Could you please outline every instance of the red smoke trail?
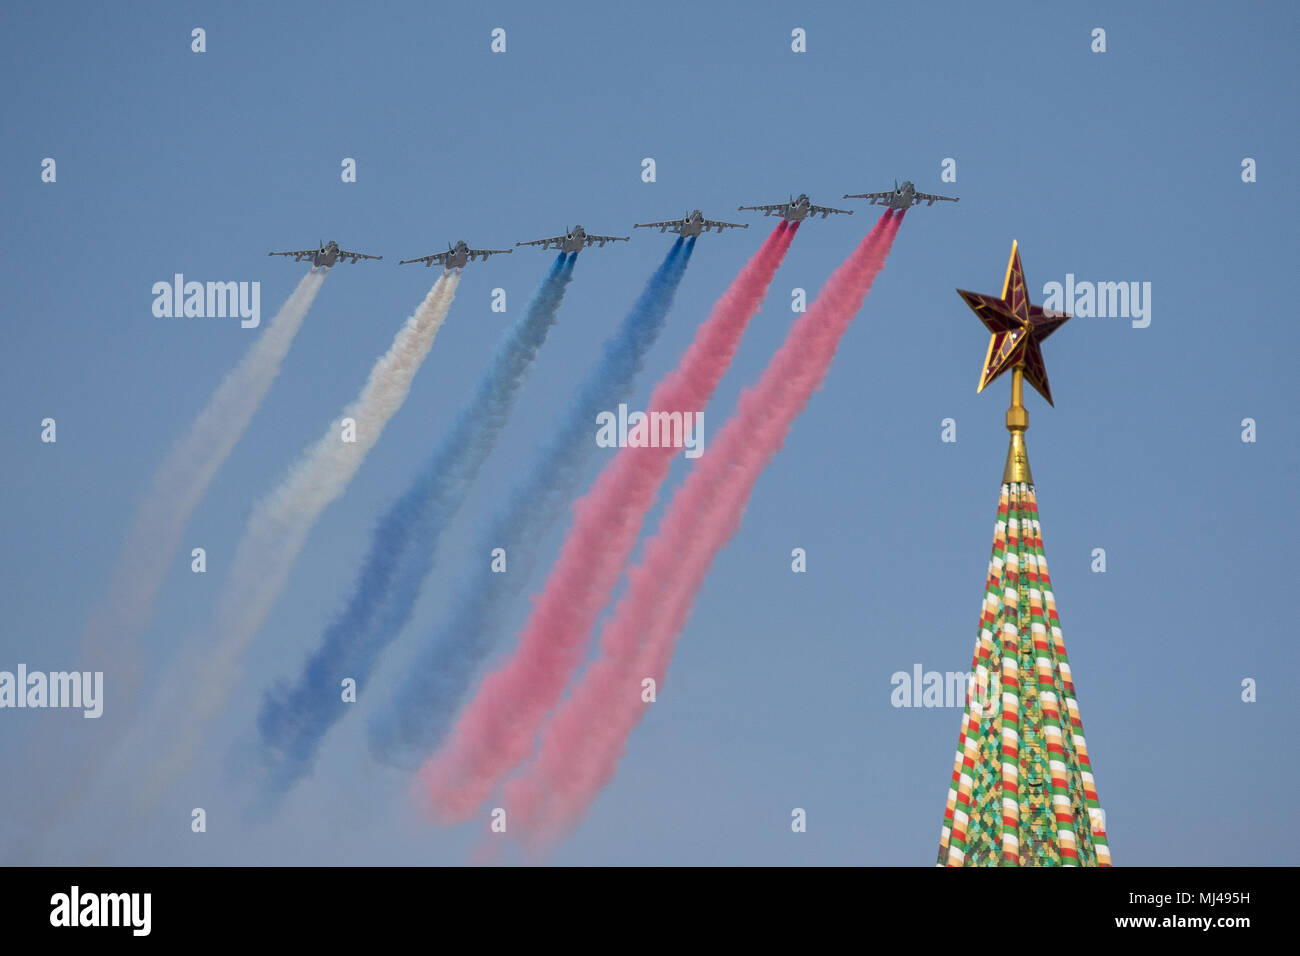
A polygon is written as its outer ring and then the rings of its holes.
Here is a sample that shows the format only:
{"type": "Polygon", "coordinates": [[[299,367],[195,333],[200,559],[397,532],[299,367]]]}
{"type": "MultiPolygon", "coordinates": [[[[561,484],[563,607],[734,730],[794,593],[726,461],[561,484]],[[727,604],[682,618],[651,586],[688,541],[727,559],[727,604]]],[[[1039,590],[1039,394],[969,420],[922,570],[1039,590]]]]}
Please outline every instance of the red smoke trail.
{"type": "MultiPolygon", "coordinates": [[[[638,539],[645,518],[679,448],[624,447],[602,471],[588,493],[575,503],[573,524],[541,595],[537,598],[513,656],[487,677],[451,732],[443,749],[422,768],[419,777],[435,812],[446,821],[461,820],[472,814],[498,783],[532,751],[541,724],[586,654],[588,637],[638,539]]],[[[719,300],[677,366],[653,390],[649,410],[690,413],[703,409],[727,370],[751,318],[756,313],[798,227],[781,222],[719,300]]]]}
{"type": "Polygon", "coordinates": [[[738,407],[674,496],[654,537],[646,544],[644,561],[629,571],[629,586],[600,637],[601,653],[545,731],[537,761],[530,773],[507,784],[504,801],[513,829],[531,840],[553,838],[571,829],[614,774],[627,739],[649,705],[642,701],[642,680],[650,676],[660,688],[680,632],[714,558],[736,532],[756,480],[782,446],[791,425],[825,377],[840,340],[882,268],[903,217],[887,212],[854,252],[833,274],[807,312],[797,321],[755,386],[742,392],[738,407]]]}

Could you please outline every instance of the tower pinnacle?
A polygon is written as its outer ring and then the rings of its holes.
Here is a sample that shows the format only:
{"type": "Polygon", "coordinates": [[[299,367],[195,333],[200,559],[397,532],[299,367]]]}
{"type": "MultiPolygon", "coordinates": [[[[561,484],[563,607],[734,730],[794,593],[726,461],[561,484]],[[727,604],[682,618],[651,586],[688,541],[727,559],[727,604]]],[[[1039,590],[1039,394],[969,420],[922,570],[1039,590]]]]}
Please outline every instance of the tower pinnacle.
{"type": "Polygon", "coordinates": [[[1050,404],[1052,400],[1039,343],[1069,318],[1029,304],[1017,246],[1014,242],[1001,298],[957,290],[992,333],[978,390],[1009,369],[1012,373],[1011,404],[1005,416],[1010,437],[970,683],[942,826],[938,862],[942,865],[1110,865],[1104,814],[1100,808],[1043,546],[1036,497],[1023,436],[1029,424],[1022,388],[1026,378],[1050,404]]]}

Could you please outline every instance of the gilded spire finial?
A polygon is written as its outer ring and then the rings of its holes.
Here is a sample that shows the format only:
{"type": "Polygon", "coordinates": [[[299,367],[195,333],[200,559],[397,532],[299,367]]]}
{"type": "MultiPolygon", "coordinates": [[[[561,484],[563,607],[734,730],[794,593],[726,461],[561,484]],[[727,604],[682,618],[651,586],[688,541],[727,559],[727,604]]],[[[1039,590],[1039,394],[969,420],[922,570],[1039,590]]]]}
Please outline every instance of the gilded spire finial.
{"type": "Polygon", "coordinates": [[[1003,477],[1003,483],[1018,483],[1033,484],[1033,479],[1028,460],[1024,434],[1028,427],[1028,412],[1023,403],[1023,366],[1017,364],[1012,371],[1012,386],[1011,405],[1006,412],[1006,426],[1011,435],[1003,477]]]}
{"type": "Polygon", "coordinates": [[[1030,484],[1032,480],[1024,437],[1028,424],[1028,413],[1023,403],[1023,384],[1026,379],[1052,405],[1053,401],[1040,346],[1041,342],[1070,318],[1068,314],[1045,310],[1030,303],[1017,243],[1013,241],[1001,298],[961,290],[957,291],[991,332],[991,338],[976,392],[982,391],[988,384],[1008,370],[1012,370],[1012,396],[1005,422],[1011,435],[1003,481],[1030,484]]]}

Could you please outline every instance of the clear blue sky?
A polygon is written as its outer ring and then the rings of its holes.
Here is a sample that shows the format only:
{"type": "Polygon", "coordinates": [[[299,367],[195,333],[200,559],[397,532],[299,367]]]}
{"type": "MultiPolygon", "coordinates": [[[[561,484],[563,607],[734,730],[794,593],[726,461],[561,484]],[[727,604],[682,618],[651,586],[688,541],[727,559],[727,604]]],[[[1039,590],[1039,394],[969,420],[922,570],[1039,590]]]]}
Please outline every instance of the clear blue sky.
{"type": "MultiPolygon", "coordinates": [[[[714,217],[800,192],[859,213],[805,224],[705,421],[707,442],[790,327],[790,289],[816,290],[876,218],[842,196],[908,179],[962,202],[909,213],[885,271],[783,452],[758,483],[742,528],[707,580],[661,696],[585,826],[550,857],[560,863],[932,864],[961,711],[890,707],[894,671],[966,669],[973,647],[1005,450],[1006,382],[974,394],[988,336],[952,289],[998,292],[1013,237],[1037,302],[1047,281],[1150,281],[1152,323],[1077,317],[1044,346],[1057,408],[1030,395],[1030,450],[1050,566],[1115,864],[1300,863],[1292,816],[1298,659],[1295,622],[1297,403],[1295,118],[1297,9],[1291,3],[972,7],[966,4],[587,3],[325,4],[7,5],[0,14],[4,296],[0,439],[3,455],[0,668],[70,669],[89,610],[102,599],[132,512],[162,457],[256,334],[230,319],[155,319],[150,286],[171,278],[261,281],[264,321],[291,290],[303,268],[265,254],[330,239],[386,259],[333,270],[265,404],[197,511],[184,540],[209,551],[210,573],[195,576],[179,555],[146,641],[148,675],[160,673],[181,638],[206,622],[248,510],[349,399],[434,276],[396,263],[456,240],[502,248],[576,224],[610,234],[698,206],[714,217]],[[790,833],[791,807],[808,810],[808,833],[790,833]],[[808,549],[809,573],[790,573],[794,546],[808,549]],[[57,445],[39,442],[44,417],[58,419],[57,445]],[[492,28],[507,30],[508,53],[489,52],[492,28]],[[342,158],[357,159],[358,183],[340,182],[342,158]],[[57,184],[39,181],[43,157],[57,160],[57,184]],[[189,51],[193,27],[207,29],[207,53],[189,51]],[[1089,52],[1093,27],[1107,30],[1107,53],[1089,52]],[[1258,703],[1240,701],[1242,679],[1258,680],[1258,703]],[[1242,158],[1258,161],[1258,183],[1241,182],[1242,158]],[[957,160],[957,183],[939,181],[943,158],[957,160]],[[807,30],[807,53],[790,52],[793,28],[807,30]],[[1107,573],[1089,571],[1095,547],[1107,549],[1107,573]],[[657,183],[641,182],[642,158],[657,160],[657,183]],[[1257,420],[1258,442],[1240,441],[1244,417],[1257,420]],[[941,443],[940,420],[952,417],[959,440],[941,443]]],[[[460,863],[478,832],[434,829],[407,810],[404,777],[364,757],[365,700],[326,742],[321,768],[270,826],[253,829],[238,816],[230,743],[249,733],[263,687],[296,669],[350,589],[374,520],[416,473],[553,256],[523,250],[468,268],[450,316],[407,401],[343,498],[326,511],[248,663],[247,678],[195,764],[118,862],[460,863]],[[209,809],[209,833],[189,833],[192,806],[209,809]],[[490,290],[508,290],[511,315],[490,312],[490,290]]],[[[585,254],[517,414],[445,543],[438,576],[368,694],[393,687],[411,642],[435,623],[474,533],[531,458],[666,247],[658,233],[585,254]]],[[[767,226],[702,239],[635,401],[670,367],[767,226]]],[[[76,788],[74,767],[59,781],[24,779],[27,741],[43,722],[84,723],[68,713],[0,711],[5,787],[76,788]]],[[[66,820],[49,859],[74,861],[94,819],[66,820]]]]}

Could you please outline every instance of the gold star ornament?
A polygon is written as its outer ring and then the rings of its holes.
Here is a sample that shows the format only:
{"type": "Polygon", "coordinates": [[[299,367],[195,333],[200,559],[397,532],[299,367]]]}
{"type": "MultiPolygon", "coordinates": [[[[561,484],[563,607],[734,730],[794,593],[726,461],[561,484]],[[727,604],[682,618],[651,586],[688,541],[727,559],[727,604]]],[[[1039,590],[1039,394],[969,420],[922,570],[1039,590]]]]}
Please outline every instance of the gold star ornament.
{"type": "Polygon", "coordinates": [[[1017,366],[1022,367],[1024,378],[1052,405],[1053,401],[1040,345],[1053,332],[1072,316],[1047,310],[1030,303],[1017,244],[1014,240],[1000,298],[958,289],[958,293],[990,331],[991,337],[977,390],[981,391],[1006,371],[1017,366]]]}

